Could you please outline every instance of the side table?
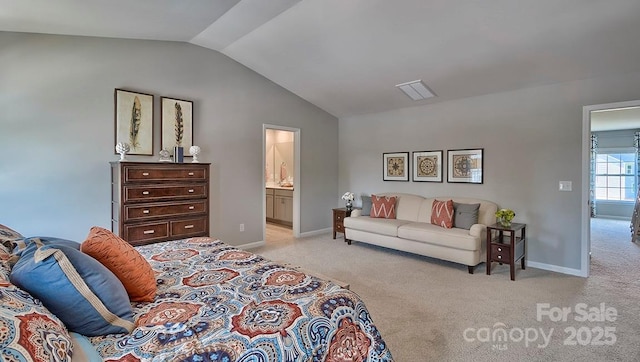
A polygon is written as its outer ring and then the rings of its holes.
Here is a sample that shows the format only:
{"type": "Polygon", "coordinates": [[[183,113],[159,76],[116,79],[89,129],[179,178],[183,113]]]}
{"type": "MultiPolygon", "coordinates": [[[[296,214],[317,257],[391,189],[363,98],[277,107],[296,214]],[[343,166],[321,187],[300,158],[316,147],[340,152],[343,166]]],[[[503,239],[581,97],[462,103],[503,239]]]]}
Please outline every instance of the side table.
{"type": "Polygon", "coordinates": [[[504,226],[498,223],[487,226],[487,253],[486,272],[489,276],[491,272],[492,261],[510,265],[510,277],[513,282],[515,279],[515,264],[519,259],[521,262],[521,268],[525,270],[526,236],[526,224],[520,223],[513,223],[509,226],[504,226]],[[519,231],[519,236],[515,235],[519,231]],[[507,241],[504,237],[508,237],[507,241]]]}
{"type": "Polygon", "coordinates": [[[348,210],[345,208],[333,208],[333,239],[336,239],[336,232],[344,233],[344,218],[349,217],[352,210],[348,210]]]}

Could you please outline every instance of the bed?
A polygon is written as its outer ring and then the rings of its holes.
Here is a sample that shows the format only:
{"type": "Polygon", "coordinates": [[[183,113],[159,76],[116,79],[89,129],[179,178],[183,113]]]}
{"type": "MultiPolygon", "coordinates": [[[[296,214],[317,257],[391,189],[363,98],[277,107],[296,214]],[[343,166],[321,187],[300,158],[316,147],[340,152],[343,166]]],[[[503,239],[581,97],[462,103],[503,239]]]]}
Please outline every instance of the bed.
{"type": "Polygon", "coordinates": [[[329,282],[266,259],[256,254],[235,248],[217,239],[200,237],[148,245],[134,248],[151,264],[157,283],[157,290],[153,302],[131,302],[135,326],[131,332],[87,337],[72,333],[72,344],[75,348],[74,355],[95,356],[107,361],[307,361],[393,361],[391,353],[375,325],[363,301],[354,293],[329,282]]]}

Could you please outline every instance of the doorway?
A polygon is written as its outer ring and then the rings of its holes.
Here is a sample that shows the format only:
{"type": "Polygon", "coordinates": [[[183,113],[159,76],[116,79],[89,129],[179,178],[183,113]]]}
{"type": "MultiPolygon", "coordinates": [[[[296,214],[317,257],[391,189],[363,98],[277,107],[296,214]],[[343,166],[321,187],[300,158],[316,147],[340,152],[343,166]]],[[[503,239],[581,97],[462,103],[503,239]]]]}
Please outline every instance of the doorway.
{"type": "Polygon", "coordinates": [[[300,129],[266,124],[263,127],[263,213],[263,240],[267,243],[271,243],[284,240],[290,241],[299,236],[300,232],[299,219],[300,201],[300,129]]]}
{"type": "MultiPolygon", "coordinates": [[[[634,196],[638,189],[637,178],[637,172],[635,164],[631,164],[631,169],[627,170],[627,159],[629,152],[635,154],[634,144],[629,142],[635,138],[629,134],[634,132],[625,130],[640,130],[640,117],[628,117],[635,112],[640,112],[640,100],[635,101],[622,102],[587,106],[583,107],[583,121],[582,186],[582,228],[581,265],[580,276],[588,277],[590,273],[592,242],[592,217],[598,214],[597,210],[599,203],[603,208],[601,215],[609,214],[613,218],[626,216],[635,203],[635,195],[632,202],[626,194],[632,189],[634,196]],[[605,136],[605,143],[598,144],[598,138],[592,138],[592,131],[600,131],[605,136]],[[592,157],[603,162],[592,164],[592,157]],[[597,148],[602,149],[598,157],[597,148]],[[607,168],[606,172],[603,167],[607,168]]],[[[629,233],[629,243],[631,237],[629,233]]]]}

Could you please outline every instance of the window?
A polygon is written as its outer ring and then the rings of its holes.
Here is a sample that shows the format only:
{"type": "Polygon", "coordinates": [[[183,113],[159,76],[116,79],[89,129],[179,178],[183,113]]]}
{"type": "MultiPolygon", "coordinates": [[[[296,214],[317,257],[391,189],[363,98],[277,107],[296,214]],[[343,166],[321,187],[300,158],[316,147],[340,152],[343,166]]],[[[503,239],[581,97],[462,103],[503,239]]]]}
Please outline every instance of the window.
{"type": "Polygon", "coordinates": [[[636,158],[635,153],[598,153],[596,159],[596,183],[595,188],[597,200],[624,201],[635,201],[637,188],[636,183],[636,158]]]}

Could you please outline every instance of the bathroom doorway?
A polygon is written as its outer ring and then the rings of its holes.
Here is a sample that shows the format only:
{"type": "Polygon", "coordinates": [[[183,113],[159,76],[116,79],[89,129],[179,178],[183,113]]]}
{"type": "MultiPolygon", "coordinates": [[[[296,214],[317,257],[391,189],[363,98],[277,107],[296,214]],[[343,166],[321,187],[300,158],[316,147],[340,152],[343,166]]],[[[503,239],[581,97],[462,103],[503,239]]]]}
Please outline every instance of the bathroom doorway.
{"type": "Polygon", "coordinates": [[[299,180],[300,176],[299,159],[299,138],[300,130],[292,128],[273,125],[263,125],[263,132],[263,165],[264,175],[263,179],[264,205],[264,225],[263,240],[267,243],[283,242],[290,241],[299,236],[299,197],[300,193],[299,180]]]}

